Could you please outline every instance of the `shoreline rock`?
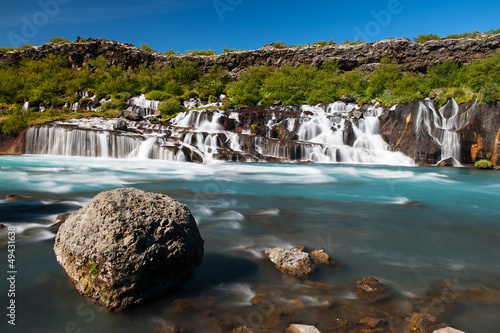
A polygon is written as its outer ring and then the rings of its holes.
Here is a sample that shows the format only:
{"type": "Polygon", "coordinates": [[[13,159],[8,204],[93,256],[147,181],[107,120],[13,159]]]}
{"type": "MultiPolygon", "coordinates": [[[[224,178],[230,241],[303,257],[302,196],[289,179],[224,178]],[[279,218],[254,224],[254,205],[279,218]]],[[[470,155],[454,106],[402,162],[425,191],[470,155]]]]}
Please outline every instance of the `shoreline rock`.
{"type": "Polygon", "coordinates": [[[308,253],[304,252],[298,248],[285,249],[285,248],[278,247],[276,248],[271,248],[265,249],[265,253],[278,270],[291,276],[298,277],[304,277],[309,275],[313,273],[316,268],[312,261],[310,256],[308,253]]]}
{"type": "Polygon", "coordinates": [[[65,270],[81,294],[97,301],[110,309],[124,309],[149,299],[156,298],[170,291],[192,276],[195,268],[201,264],[203,253],[203,242],[195,221],[187,206],[176,201],[165,195],[145,192],[134,188],[125,188],[100,193],[76,213],[70,215],[60,228],[55,239],[54,250],[57,260],[65,270]]]}
{"type": "Polygon", "coordinates": [[[358,281],[357,280],[355,287],[356,287],[357,297],[361,300],[367,301],[369,303],[375,303],[384,300],[390,296],[390,294],[386,286],[379,282],[376,278],[372,277],[368,277],[358,281]]]}

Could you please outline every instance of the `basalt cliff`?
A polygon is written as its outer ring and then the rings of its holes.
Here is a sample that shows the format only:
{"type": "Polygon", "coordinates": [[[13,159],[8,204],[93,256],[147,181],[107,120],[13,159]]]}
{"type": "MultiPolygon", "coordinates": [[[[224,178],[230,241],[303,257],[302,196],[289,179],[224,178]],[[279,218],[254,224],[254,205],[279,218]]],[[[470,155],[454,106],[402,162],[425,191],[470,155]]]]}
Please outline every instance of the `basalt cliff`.
{"type": "Polygon", "coordinates": [[[402,71],[424,71],[428,67],[449,60],[453,60],[459,64],[464,64],[493,55],[500,49],[500,34],[491,37],[482,39],[449,39],[432,41],[422,44],[416,43],[404,38],[392,39],[358,45],[340,45],[336,44],[329,46],[290,47],[278,49],[269,44],[258,50],[246,51],[239,51],[210,56],[200,56],[192,54],[166,56],[156,52],[147,52],[128,44],[100,39],[91,39],[81,43],[76,42],[64,44],[58,44],[50,43],[20,51],[0,52],[0,64],[16,64],[24,58],[40,59],[52,54],[67,56],[72,68],[80,68],[90,59],[104,57],[112,64],[122,64],[125,69],[134,68],[144,63],[151,64],[155,63],[164,64],[179,58],[190,60],[198,63],[203,71],[207,71],[212,65],[217,64],[227,70],[232,77],[237,76],[251,66],[267,65],[276,66],[308,64],[319,67],[323,62],[331,60],[337,62],[342,70],[351,70],[357,68],[364,70],[372,70],[378,66],[381,60],[385,57],[399,65],[402,71]]]}

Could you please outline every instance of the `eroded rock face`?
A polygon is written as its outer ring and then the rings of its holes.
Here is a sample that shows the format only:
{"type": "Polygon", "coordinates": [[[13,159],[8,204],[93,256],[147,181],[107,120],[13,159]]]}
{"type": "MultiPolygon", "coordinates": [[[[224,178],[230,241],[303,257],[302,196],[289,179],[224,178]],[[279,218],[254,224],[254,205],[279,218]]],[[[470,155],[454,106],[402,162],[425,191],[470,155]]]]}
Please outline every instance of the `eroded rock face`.
{"type": "Polygon", "coordinates": [[[201,264],[203,253],[203,242],[194,219],[187,206],[176,201],[165,195],[144,192],[133,188],[126,188],[100,193],[89,203],[77,212],[69,216],[61,226],[56,237],[54,249],[58,261],[63,267],[81,294],[94,299],[111,309],[122,309],[162,295],[192,276],[194,269],[201,264]]]}
{"type": "Polygon", "coordinates": [[[297,248],[286,249],[284,248],[279,247],[275,248],[269,248],[265,250],[265,253],[269,258],[275,265],[278,270],[289,275],[299,277],[303,277],[308,275],[314,272],[315,266],[312,261],[310,256],[308,253],[304,252],[297,248]]]}

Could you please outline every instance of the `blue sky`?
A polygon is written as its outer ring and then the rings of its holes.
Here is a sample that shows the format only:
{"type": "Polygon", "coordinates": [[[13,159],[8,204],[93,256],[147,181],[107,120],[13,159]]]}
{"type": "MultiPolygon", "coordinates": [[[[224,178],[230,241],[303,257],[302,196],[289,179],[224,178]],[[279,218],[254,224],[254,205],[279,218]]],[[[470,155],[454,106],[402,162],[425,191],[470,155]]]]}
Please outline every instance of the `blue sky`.
{"type": "Polygon", "coordinates": [[[438,1],[416,0],[352,1],[210,0],[144,0],[140,1],[122,0],[16,0],[4,0],[0,14],[0,47],[8,47],[26,43],[38,45],[48,42],[50,37],[57,36],[74,40],[78,36],[110,39],[139,46],[143,43],[150,45],[156,51],[165,51],[172,49],[183,53],[187,50],[210,49],[220,51],[225,47],[236,49],[257,49],[269,42],[279,41],[294,45],[332,39],[338,43],[359,38],[371,42],[389,37],[414,37],[420,34],[436,34],[441,36],[475,30],[484,31],[500,28],[500,1],[438,1]]]}

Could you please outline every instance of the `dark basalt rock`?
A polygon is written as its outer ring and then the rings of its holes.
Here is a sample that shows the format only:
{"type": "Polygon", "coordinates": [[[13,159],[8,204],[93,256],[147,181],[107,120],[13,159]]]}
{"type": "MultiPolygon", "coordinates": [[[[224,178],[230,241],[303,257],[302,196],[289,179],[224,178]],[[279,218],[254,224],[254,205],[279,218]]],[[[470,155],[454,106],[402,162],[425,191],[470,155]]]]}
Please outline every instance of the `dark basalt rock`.
{"type": "Polygon", "coordinates": [[[123,309],[161,295],[171,290],[193,275],[193,271],[201,262],[203,254],[203,240],[200,235],[196,223],[187,206],[161,194],[145,192],[132,188],[102,192],[80,210],[67,218],[66,222],[61,225],[55,240],[54,250],[58,261],[63,267],[81,294],[93,299],[111,309],[123,309]]]}
{"type": "Polygon", "coordinates": [[[41,59],[46,57],[50,54],[66,56],[72,68],[80,68],[91,59],[102,57],[106,58],[112,65],[122,64],[125,69],[135,68],[144,63],[152,64],[156,63],[161,64],[169,63],[178,59],[184,59],[198,63],[201,69],[206,72],[216,63],[226,69],[232,77],[236,77],[250,67],[263,65],[280,67],[289,65],[294,66],[302,64],[309,64],[313,66],[319,66],[326,61],[334,61],[339,64],[340,70],[351,70],[357,68],[364,70],[372,71],[377,68],[384,57],[398,64],[404,72],[417,71],[424,72],[427,67],[452,59],[459,64],[471,63],[474,59],[481,59],[495,54],[500,47],[500,34],[491,37],[482,39],[452,39],[432,41],[423,44],[415,43],[405,38],[399,38],[352,46],[348,45],[334,45],[323,47],[309,47],[297,48],[289,47],[281,49],[266,47],[257,50],[226,53],[214,56],[200,56],[192,54],[166,56],[155,52],[151,53],[144,51],[129,44],[100,39],[89,39],[85,42],[79,43],[55,44],[49,43],[24,50],[7,52],[0,51],[0,63],[12,65],[18,63],[24,58],[41,59]]]}
{"type": "Polygon", "coordinates": [[[127,131],[128,129],[126,120],[120,119],[113,125],[113,129],[116,130],[123,131],[127,131]]]}

